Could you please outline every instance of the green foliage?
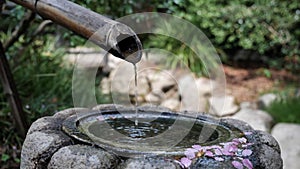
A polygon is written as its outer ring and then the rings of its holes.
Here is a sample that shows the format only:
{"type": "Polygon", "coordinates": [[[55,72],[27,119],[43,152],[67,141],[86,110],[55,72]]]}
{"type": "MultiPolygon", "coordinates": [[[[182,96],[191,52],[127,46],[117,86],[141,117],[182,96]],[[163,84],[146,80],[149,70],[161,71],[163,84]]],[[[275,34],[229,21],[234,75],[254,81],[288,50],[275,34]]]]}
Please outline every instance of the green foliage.
{"type": "Polygon", "coordinates": [[[274,119],[277,123],[281,122],[294,123],[299,123],[300,125],[300,97],[288,97],[290,98],[281,99],[274,102],[266,109],[273,117],[274,119]]]}
{"type": "Polygon", "coordinates": [[[223,50],[236,50],[240,49],[257,51],[262,55],[268,56],[265,62],[271,67],[284,68],[291,70],[300,71],[300,40],[300,33],[299,29],[300,21],[300,5],[298,2],[289,0],[287,1],[274,0],[270,1],[244,0],[236,0],[230,1],[218,0],[202,1],[188,0],[185,4],[185,11],[176,11],[175,14],[190,21],[204,31],[214,45],[223,50]]]}
{"type": "Polygon", "coordinates": [[[1,160],[1,161],[5,162],[11,157],[9,155],[4,153],[3,155],[2,153],[1,160]]]}
{"type": "Polygon", "coordinates": [[[274,90],[273,93],[277,94],[277,99],[273,102],[272,102],[270,106],[264,109],[274,118],[274,119],[276,123],[282,122],[293,123],[299,123],[300,125],[300,104],[299,89],[297,86],[300,84],[291,84],[287,86],[282,90],[274,90]]]}

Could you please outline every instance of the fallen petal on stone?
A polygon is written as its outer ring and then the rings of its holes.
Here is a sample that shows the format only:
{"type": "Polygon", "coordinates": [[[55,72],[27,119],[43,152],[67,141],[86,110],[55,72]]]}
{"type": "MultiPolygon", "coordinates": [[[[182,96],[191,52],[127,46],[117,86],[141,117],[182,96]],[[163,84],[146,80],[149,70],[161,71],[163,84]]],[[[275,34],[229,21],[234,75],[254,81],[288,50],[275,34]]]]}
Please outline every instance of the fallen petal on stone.
{"type": "Polygon", "coordinates": [[[180,161],[182,165],[186,168],[188,168],[191,164],[192,161],[189,159],[185,157],[181,158],[181,161],[180,161]]]}
{"type": "Polygon", "coordinates": [[[250,156],[252,154],[252,150],[248,149],[246,149],[242,151],[242,156],[250,156]]]}
{"type": "Polygon", "coordinates": [[[188,148],[185,152],[184,154],[185,154],[188,159],[192,159],[195,158],[195,154],[197,151],[197,150],[192,148],[188,148]]]}
{"type": "Polygon", "coordinates": [[[220,149],[214,149],[215,154],[218,155],[223,155],[220,149]]]}
{"type": "Polygon", "coordinates": [[[237,161],[232,161],[232,165],[237,169],[243,169],[243,164],[237,161]]]}
{"type": "Polygon", "coordinates": [[[220,157],[215,157],[214,159],[217,161],[224,161],[224,159],[220,157]]]}
{"type": "Polygon", "coordinates": [[[250,160],[248,159],[243,159],[242,161],[243,165],[247,167],[249,169],[253,169],[253,166],[250,160]]]}
{"type": "Polygon", "coordinates": [[[210,151],[206,151],[205,154],[205,156],[212,157],[215,155],[210,151]]]}
{"type": "Polygon", "coordinates": [[[191,147],[197,150],[200,151],[202,148],[200,145],[194,145],[191,147]]]}
{"type": "Polygon", "coordinates": [[[253,132],[244,132],[245,135],[249,135],[253,134],[253,132]]]}
{"type": "Polygon", "coordinates": [[[243,137],[241,138],[239,138],[239,142],[242,143],[246,143],[247,141],[247,139],[243,137]]]}
{"type": "Polygon", "coordinates": [[[101,115],[96,117],[98,121],[102,121],[105,120],[103,116],[101,115]]]}

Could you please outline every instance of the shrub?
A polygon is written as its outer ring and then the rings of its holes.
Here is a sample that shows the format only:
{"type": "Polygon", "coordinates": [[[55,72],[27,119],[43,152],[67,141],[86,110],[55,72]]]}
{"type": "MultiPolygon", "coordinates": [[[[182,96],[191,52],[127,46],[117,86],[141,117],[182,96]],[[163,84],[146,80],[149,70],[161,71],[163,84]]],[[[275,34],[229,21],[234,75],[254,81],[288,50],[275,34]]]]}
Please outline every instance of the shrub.
{"type": "Polygon", "coordinates": [[[286,1],[274,0],[270,1],[244,0],[236,0],[230,1],[218,0],[202,1],[188,0],[184,5],[185,11],[177,10],[174,14],[190,21],[203,30],[216,47],[226,51],[226,52],[234,50],[235,51],[240,49],[247,50],[258,51],[261,56],[267,56],[263,61],[271,67],[284,68],[295,71],[300,71],[300,30],[298,29],[300,25],[300,5],[298,2],[290,0],[286,1]]]}
{"type": "Polygon", "coordinates": [[[300,97],[291,97],[293,98],[281,99],[274,102],[266,109],[273,117],[275,121],[275,122],[279,123],[280,122],[295,123],[299,123],[300,125],[300,97]]]}

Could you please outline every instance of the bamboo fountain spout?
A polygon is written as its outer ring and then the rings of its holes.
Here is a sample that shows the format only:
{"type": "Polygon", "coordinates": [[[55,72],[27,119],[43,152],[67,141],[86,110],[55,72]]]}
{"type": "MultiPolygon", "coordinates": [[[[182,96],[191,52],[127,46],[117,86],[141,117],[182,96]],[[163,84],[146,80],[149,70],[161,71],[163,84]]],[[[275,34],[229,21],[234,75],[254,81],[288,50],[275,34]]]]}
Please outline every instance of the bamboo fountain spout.
{"type": "Polygon", "coordinates": [[[13,2],[36,12],[45,19],[49,19],[56,23],[61,25],[90,40],[104,49],[108,51],[115,56],[125,60],[134,64],[140,61],[142,54],[141,50],[142,46],[140,40],[132,29],[125,25],[116,21],[110,19],[97,13],[83,7],[70,1],[66,0],[10,0],[13,2]]]}

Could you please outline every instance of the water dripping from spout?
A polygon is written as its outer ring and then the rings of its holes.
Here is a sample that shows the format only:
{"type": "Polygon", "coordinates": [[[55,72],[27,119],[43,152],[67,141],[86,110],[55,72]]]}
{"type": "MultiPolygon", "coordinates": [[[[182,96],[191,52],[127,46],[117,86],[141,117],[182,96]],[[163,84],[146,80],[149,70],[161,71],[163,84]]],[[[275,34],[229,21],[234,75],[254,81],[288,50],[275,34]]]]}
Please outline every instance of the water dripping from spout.
{"type": "Polygon", "coordinates": [[[136,64],[132,64],[134,65],[134,69],[135,75],[134,74],[135,78],[134,76],[135,84],[135,89],[134,87],[135,93],[135,124],[137,127],[138,123],[138,91],[137,76],[137,68],[136,64]]]}

